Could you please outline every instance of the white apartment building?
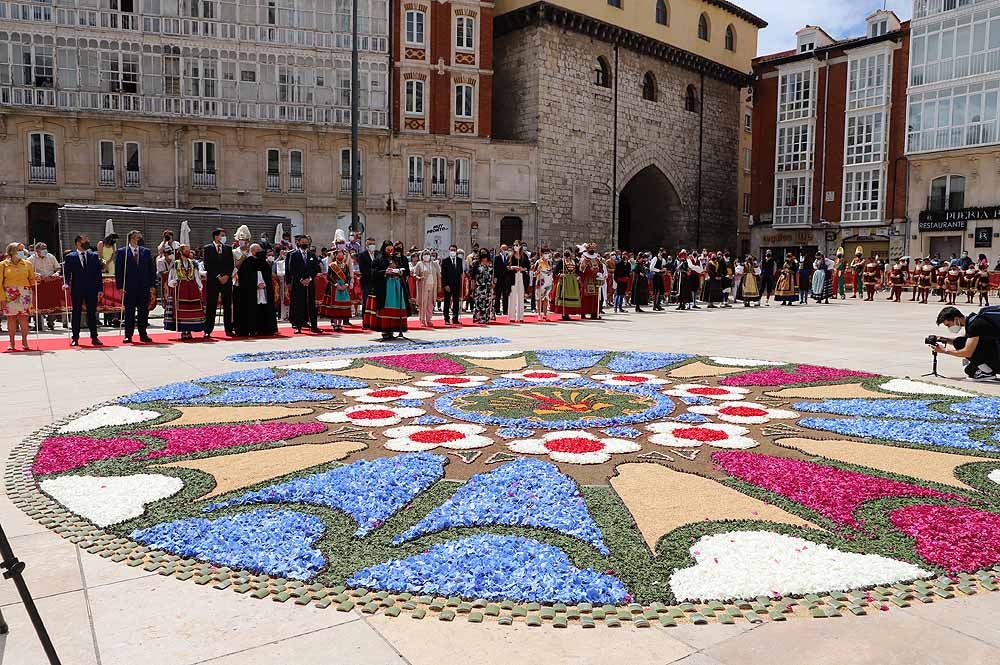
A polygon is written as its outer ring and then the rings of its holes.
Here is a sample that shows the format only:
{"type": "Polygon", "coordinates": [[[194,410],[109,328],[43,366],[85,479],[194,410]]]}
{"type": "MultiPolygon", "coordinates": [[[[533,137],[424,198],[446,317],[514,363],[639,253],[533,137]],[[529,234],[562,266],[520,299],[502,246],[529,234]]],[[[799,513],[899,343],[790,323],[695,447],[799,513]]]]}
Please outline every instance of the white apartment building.
{"type": "MultiPolygon", "coordinates": [[[[274,213],[290,217],[295,232],[310,232],[329,242],[335,229],[350,224],[351,0],[0,0],[0,165],[0,237],[51,242],[57,237],[56,208],[64,203],[99,203],[274,213]]],[[[359,0],[361,220],[368,233],[422,243],[428,219],[455,232],[477,229],[483,240],[499,232],[493,203],[531,223],[533,216],[533,154],[531,146],[491,144],[488,130],[462,138],[394,133],[391,104],[401,104],[393,88],[393,44],[412,37],[390,13],[401,16],[401,0],[359,0]],[[406,159],[415,155],[433,155],[446,166],[427,158],[435,182],[452,173],[430,192],[408,190],[406,159]]],[[[432,24],[419,37],[431,44],[432,24]]],[[[470,20],[465,14],[455,19],[467,28],[470,20]]]]}
{"type": "Polygon", "coordinates": [[[1000,92],[1000,0],[915,0],[913,7],[912,33],[909,77],[906,150],[909,163],[909,232],[916,254],[940,254],[945,258],[966,249],[971,255],[986,254],[992,261],[1000,249],[1000,147],[1000,116],[997,109],[1000,92]]]}

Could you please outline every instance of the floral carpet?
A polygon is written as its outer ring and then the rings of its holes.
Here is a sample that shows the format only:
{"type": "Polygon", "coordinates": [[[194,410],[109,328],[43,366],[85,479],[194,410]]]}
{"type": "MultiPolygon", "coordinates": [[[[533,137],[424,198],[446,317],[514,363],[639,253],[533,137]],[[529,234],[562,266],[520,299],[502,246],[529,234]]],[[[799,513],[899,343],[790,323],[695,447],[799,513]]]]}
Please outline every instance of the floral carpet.
{"type": "Polygon", "coordinates": [[[235,371],[134,393],[49,426],[14,451],[7,474],[7,493],[29,514],[90,552],[128,565],[276,601],[453,620],[457,616],[534,624],[659,623],[781,619],[787,615],[834,616],[997,589],[1000,565],[1000,400],[933,384],[818,366],[674,353],[577,350],[511,351],[479,348],[301,361],[302,354],[267,353],[274,366],[235,371]]]}

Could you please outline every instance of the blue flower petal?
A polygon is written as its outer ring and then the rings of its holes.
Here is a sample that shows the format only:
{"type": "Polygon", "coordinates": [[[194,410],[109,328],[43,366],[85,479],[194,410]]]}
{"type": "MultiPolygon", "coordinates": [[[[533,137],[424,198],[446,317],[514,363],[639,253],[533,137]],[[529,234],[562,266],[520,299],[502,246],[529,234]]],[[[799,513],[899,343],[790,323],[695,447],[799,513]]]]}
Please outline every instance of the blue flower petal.
{"type": "Polygon", "coordinates": [[[968,418],[944,413],[931,409],[930,405],[940,400],[926,399],[831,399],[818,402],[796,402],[791,408],[798,411],[820,413],[831,413],[841,415],[899,419],[946,420],[962,421],[968,418]]]}
{"type": "Polygon", "coordinates": [[[708,421],[709,419],[703,415],[695,413],[683,413],[676,416],[675,420],[682,422],[691,423],[703,423],[708,421]]]}
{"type": "Polygon", "coordinates": [[[604,431],[610,436],[624,438],[637,438],[643,434],[640,430],[626,426],[609,427],[604,431]]]}
{"type": "Polygon", "coordinates": [[[688,354],[646,352],[636,352],[630,351],[617,354],[607,365],[609,370],[620,373],[630,373],[650,371],[673,365],[695,356],[688,354]]]}
{"type": "Polygon", "coordinates": [[[325,525],[319,517],[288,510],[260,509],[236,515],[221,517],[214,520],[194,518],[159,524],[131,533],[131,538],[150,547],[223,565],[259,571],[286,578],[304,580],[310,579],[326,566],[326,561],[321,552],[311,547],[324,533],[325,525]]]}
{"type": "Polygon", "coordinates": [[[969,416],[988,418],[996,422],[1000,422],[1000,398],[975,398],[964,402],[953,404],[949,407],[951,411],[969,416]]]}
{"type": "Polygon", "coordinates": [[[528,437],[532,436],[534,432],[530,429],[521,427],[502,427],[497,430],[497,435],[506,439],[514,439],[528,437]]]}
{"type": "Polygon", "coordinates": [[[353,378],[301,371],[291,371],[282,377],[257,383],[255,385],[279,388],[331,389],[351,389],[368,388],[368,383],[353,378]]]}
{"type": "Polygon", "coordinates": [[[414,423],[418,425],[430,425],[445,424],[452,421],[442,418],[438,416],[430,415],[425,415],[416,419],[414,423]]]}
{"type": "Polygon", "coordinates": [[[543,365],[561,371],[570,371],[584,369],[594,366],[606,355],[606,351],[595,351],[571,349],[561,349],[557,350],[551,350],[537,351],[535,355],[538,362],[543,365]]]}
{"type": "Polygon", "coordinates": [[[863,438],[873,438],[928,445],[995,452],[1000,449],[986,442],[973,439],[968,434],[973,430],[981,428],[981,424],[932,422],[913,420],[885,420],[869,418],[820,418],[810,417],[799,420],[798,424],[807,428],[863,438]]]}
{"type": "Polygon", "coordinates": [[[431,533],[457,527],[499,525],[543,528],[566,534],[591,544],[604,554],[609,554],[600,529],[593,521],[575,482],[560,472],[556,466],[546,461],[528,458],[523,458],[505,464],[490,472],[475,475],[453,495],[430,513],[416,525],[394,539],[397,544],[431,533]]]}
{"type": "Polygon", "coordinates": [[[134,393],[119,400],[120,404],[133,404],[160,401],[178,401],[210,394],[208,389],[193,383],[176,383],[134,393]]]}
{"type": "Polygon", "coordinates": [[[236,386],[226,388],[222,393],[183,400],[175,400],[175,403],[184,404],[274,404],[307,401],[321,401],[330,399],[330,394],[306,390],[258,387],[254,386],[236,386]]]}
{"type": "MultiPolygon", "coordinates": [[[[335,348],[319,348],[291,350],[255,352],[230,355],[225,359],[234,362],[258,362],[281,361],[317,357],[362,356],[374,353],[385,353],[386,346],[379,344],[343,347],[335,348]]],[[[393,352],[409,351],[408,350],[502,344],[510,343],[509,339],[497,337],[474,337],[412,343],[394,344],[392,348],[393,352]]]]}
{"type": "Polygon", "coordinates": [[[226,383],[249,384],[256,384],[260,382],[274,379],[276,375],[272,369],[268,368],[258,368],[256,369],[234,371],[210,376],[197,379],[197,383],[226,383]]]}
{"type": "Polygon", "coordinates": [[[403,399],[395,401],[395,405],[401,407],[422,407],[423,403],[422,399],[403,399]]]}
{"type": "Polygon", "coordinates": [[[270,503],[304,503],[324,506],[345,512],[359,525],[354,535],[362,538],[442,477],[445,457],[422,452],[360,461],[321,473],[309,475],[244,494],[235,498],[206,506],[203,510],[207,512],[231,506],[270,503]]]}
{"type": "Polygon", "coordinates": [[[346,582],[352,586],[433,595],[491,599],[511,599],[521,601],[577,603],[622,603],[628,593],[623,583],[615,577],[587,569],[576,568],[562,550],[528,538],[482,534],[438,544],[421,553],[402,560],[391,561],[356,572],[346,582]]]}
{"type": "Polygon", "coordinates": [[[685,404],[690,405],[705,405],[711,403],[710,399],[703,397],[694,396],[692,397],[682,397],[680,398],[685,404]]]}

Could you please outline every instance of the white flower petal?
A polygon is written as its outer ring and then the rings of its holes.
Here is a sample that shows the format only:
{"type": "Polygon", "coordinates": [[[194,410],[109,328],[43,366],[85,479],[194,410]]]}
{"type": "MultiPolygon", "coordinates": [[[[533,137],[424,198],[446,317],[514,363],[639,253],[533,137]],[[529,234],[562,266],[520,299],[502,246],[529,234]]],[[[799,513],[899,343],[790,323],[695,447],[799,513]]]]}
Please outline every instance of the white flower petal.
{"type": "Polygon", "coordinates": [[[604,446],[604,451],[610,454],[621,454],[635,452],[641,450],[641,445],[633,441],[629,440],[613,438],[601,439],[601,441],[604,446]]]}
{"type": "Polygon", "coordinates": [[[583,465],[592,464],[600,464],[606,462],[610,459],[609,455],[603,451],[593,451],[595,452],[581,453],[552,452],[548,455],[551,459],[558,462],[583,465]]]}
{"type": "Polygon", "coordinates": [[[679,601],[739,599],[761,596],[815,593],[830,591],[845,591],[873,585],[891,584],[899,581],[929,577],[932,573],[910,564],[878,555],[849,553],[801,538],[764,531],[741,531],[701,537],[689,550],[697,563],[693,566],[675,571],[669,581],[671,589],[679,601]]]}
{"type": "Polygon", "coordinates": [[[507,446],[511,451],[524,454],[546,454],[550,451],[546,448],[542,439],[525,439],[506,442],[507,446]]]}
{"type": "Polygon", "coordinates": [[[41,488],[67,508],[99,526],[104,527],[141,516],[145,511],[145,505],[174,495],[183,489],[183,482],[180,478],[159,474],[137,474],[122,477],[66,476],[41,481],[41,488]]]}
{"type": "Polygon", "coordinates": [[[892,392],[908,394],[919,394],[964,397],[972,397],[976,395],[958,389],[935,384],[907,379],[895,378],[887,381],[879,385],[879,388],[892,392]]]}
{"type": "Polygon", "coordinates": [[[284,369],[321,370],[339,370],[349,368],[353,362],[353,359],[347,358],[336,359],[324,361],[295,364],[281,367],[284,369]]]}
{"type": "Polygon", "coordinates": [[[543,434],[541,438],[545,441],[550,441],[568,438],[581,438],[593,440],[599,439],[598,437],[591,433],[583,430],[564,430],[566,431],[548,432],[543,434]]]}
{"type": "Polygon", "coordinates": [[[157,419],[162,415],[158,412],[151,410],[138,410],[116,405],[102,407],[73,420],[59,428],[59,433],[75,433],[88,431],[102,427],[130,425],[157,419]]]}
{"type": "Polygon", "coordinates": [[[715,364],[727,366],[747,367],[770,366],[777,366],[789,364],[785,362],[731,357],[710,357],[709,359],[715,364]]]}
{"type": "Polygon", "coordinates": [[[386,442],[384,448],[399,452],[420,452],[430,450],[437,446],[434,444],[429,444],[415,442],[405,439],[391,439],[386,442]]]}

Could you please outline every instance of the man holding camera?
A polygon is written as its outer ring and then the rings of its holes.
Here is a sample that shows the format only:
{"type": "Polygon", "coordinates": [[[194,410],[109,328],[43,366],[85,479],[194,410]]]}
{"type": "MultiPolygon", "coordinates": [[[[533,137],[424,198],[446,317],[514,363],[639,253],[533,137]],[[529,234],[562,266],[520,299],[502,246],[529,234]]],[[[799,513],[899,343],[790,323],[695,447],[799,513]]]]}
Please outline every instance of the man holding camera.
{"type": "Polygon", "coordinates": [[[948,306],[941,310],[937,318],[937,325],[945,324],[951,333],[959,333],[965,328],[965,335],[953,339],[931,336],[926,339],[933,353],[939,353],[967,360],[964,370],[968,377],[975,380],[990,379],[997,379],[1000,372],[1000,307],[995,306],[982,308],[979,312],[965,316],[956,307],[948,306]],[[953,346],[954,350],[946,348],[949,343],[953,346]]]}

